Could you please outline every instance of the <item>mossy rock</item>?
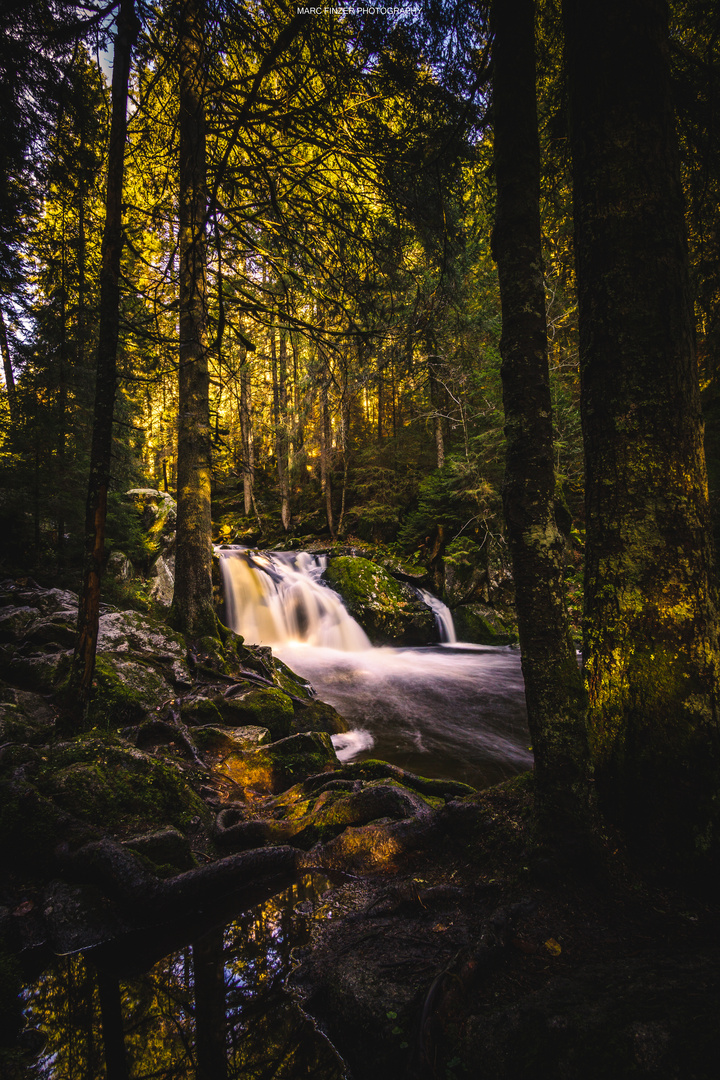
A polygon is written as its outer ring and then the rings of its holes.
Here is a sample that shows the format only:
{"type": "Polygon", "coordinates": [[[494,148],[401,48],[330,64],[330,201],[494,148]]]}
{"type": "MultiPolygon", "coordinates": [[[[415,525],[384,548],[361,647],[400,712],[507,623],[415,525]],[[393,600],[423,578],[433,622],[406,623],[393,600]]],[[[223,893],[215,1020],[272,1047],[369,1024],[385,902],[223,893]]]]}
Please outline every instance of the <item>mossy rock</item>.
{"type": "Polygon", "coordinates": [[[192,726],[215,726],[224,724],[223,717],[216,702],[220,699],[218,694],[211,697],[192,697],[188,700],[181,701],[180,714],[183,722],[192,726]]]}
{"type": "Polygon", "coordinates": [[[193,738],[199,749],[211,751],[219,751],[250,750],[271,743],[270,733],[267,728],[254,725],[246,725],[235,728],[222,728],[211,726],[199,728],[193,731],[193,738]]]}
{"type": "Polygon", "coordinates": [[[298,731],[322,731],[331,734],[339,734],[350,730],[350,725],[332,706],[324,702],[315,700],[307,706],[297,708],[293,727],[298,731]]]}
{"type": "MultiPolygon", "coordinates": [[[[127,839],[124,845],[152,863],[155,870],[175,872],[191,869],[197,864],[192,853],[188,839],[177,829],[170,827],[127,839]]],[[[166,876],[163,872],[160,876],[166,876]]]]}
{"type": "Polygon", "coordinates": [[[7,687],[0,690],[0,744],[9,743],[37,743],[46,739],[54,727],[55,713],[41,695],[15,688],[7,687]]]}
{"type": "Polygon", "coordinates": [[[77,829],[69,827],[66,814],[49,798],[38,790],[36,786],[28,781],[4,780],[0,782],[0,853],[5,871],[14,866],[20,865],[35,874],[45,873],[54,862],[53,850],[60,840],[72,843],[74,839],[83,841],[97,835],[90,830],[90,835],[81,827],[79,837],[77,829]]]}
{"type": "Polygon", "coordinates": [[[176,502],[168,493],[149,488],[138,488],[126,491],[126,497],[132,501],[144,534],[143,540],[148,557],[151,558],[170,545],[174,539],[176,523],[176,502]]]}
{"type": "Polygon", "coordinates": [[[280,689],[273,687],[251,687],[229,697],[220,697],[214,700],[224,723],[233,727],[249,725],[267,728],[273,739],[281,739],[293,733],[294,710],[292,700],[280,689]]]}
{"type": "Polygon", "coordinates": [[[517,643],[517,634],[505,624],[492,608],[479,604],[460,605],[453,610],[452,614],[458,641],[484,645],[507,645],[517,643]]]}
{"type": "Polygon", "coordinates": [[[52,796],[61,807],[76,817],[120,834],[168,824],[186,832],[194,818],[209,820],[209,813],[204,804],[187,784],[176,767],[170,763],[156,759],[135,748],[114,746],[95,740],[80,740],[71,744],[65,744],[53,755],[39,784],[44,792],[52,796]]]}
{"type": "Polygon", "coordinates": [[[329,734],[316,732],[305,732],[285,738],[256,750],[232,752],[220,764],[218,769],[247,791],[262,795],[277,794],[310,775],[322,772],[339,764],[329,734]]]}
{"type": "Polygon", "coordinates": [[[157,707],[172,695],[172,690],[164,678],[150,666],[105,654],[97,657],[93,682],[93,691],[88,713],[89,720],[93,725],[108,728],[137,723],[152,709],[157,707]]]}
{"type": "Polygon", "coordinates": [[[329,585],[338,592],[350,613],[357,620],[374,645],[395,645],[418,646],[439,642],[439,635],[433,612],[418,596],[412,587],[395,579],[382,567],[366,559],[350,556],[339,556],[329,560],[324,576],[329,585]]]}
{"type": "Polygon", "coordinates": [[[272,656],[272,679],[284,692],[307,701],[313,701],[313,691],[310,684],[279,659],[272,656]]]}
{"type": "Polygon", "coordinates": [[[72,651],[40,651],[38,646],[23,645],[19,649],[12,645],[0,647],[0,673],[16,685],[43,693],[51,693],[59,687],[69,671],[72,658],[72,651]]]}

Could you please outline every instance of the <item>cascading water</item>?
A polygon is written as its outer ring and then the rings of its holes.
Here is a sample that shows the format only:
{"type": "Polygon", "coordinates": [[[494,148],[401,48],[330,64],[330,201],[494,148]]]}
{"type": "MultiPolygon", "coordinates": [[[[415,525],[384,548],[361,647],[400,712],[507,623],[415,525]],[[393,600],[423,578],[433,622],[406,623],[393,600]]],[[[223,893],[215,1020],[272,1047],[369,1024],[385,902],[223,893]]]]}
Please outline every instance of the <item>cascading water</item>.
{"type": "Polygon", "coordinates": [[[332,736],[339,757],[344,761],[370,753],[422,775],[458,778],[478,787],[497,782],[531,765],[522,677],[518,653],[512,648],[457,644],[450,611],[436,598],[424,591],[422,598],[434,612],[443,646],[416,648],[374,648],[338,596],[321,580],[328,558],[303,552],[258,552],[238,547],[219,549],[228,624],[249,643],[271,645],[273,652],[312,685],[320,698],[332,704],[355,727],[347,734],[332,736]]]}
{"type": "Polygon", "coordinates": [[[457,638],[451,612],[447,606],[431,593],[422,589],[418,589],[423,600],[434,613],[439,633],[441,643],[453,644],[457,642],[457,638]]]}

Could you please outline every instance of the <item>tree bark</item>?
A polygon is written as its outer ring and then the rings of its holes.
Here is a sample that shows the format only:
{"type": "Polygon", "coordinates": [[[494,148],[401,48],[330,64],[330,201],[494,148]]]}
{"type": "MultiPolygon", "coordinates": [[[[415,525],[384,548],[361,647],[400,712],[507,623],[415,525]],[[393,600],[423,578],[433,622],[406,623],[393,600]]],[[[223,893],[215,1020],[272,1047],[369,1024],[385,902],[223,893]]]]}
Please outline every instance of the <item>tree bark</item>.
{"type": "Polygon", "coordinates": [[[192,944],[193,957],[197,1068],[196,1080],[228,1080],[226,1036],[227,1029],[223,947],[224,943],[224,926],[216,927],[192,944]]]}
{"type": "Polygon", "coordinates": [[[15,424],[17,420],[17,407],[16,390],[8,339],[3,311],[0,306],[0,348],[2,352],[3,368],[11,424],[15,424]]]}
{"type": "Polygon", "coordinates": [[[122,200],[127,122],[128,85],[132,50],[139,30],[133,0],[121,0],[114,50],[112,86],[112,106],[106,196],[106,215],[101,248],[100,297],[95,401],[85,528],[86,552],[84,578],[79,600],[77,641],[73,659],[71,682],[75,696],[74,707],[78,716],[83,712],[89,699],[95,662],[99,621],[100,593],[104,556],[105,528],[112,448],[113,415],[116,395],[120,292],[120,264],[123,240],[122,223],[122,200]]]}
{"type": "Polygon", "coordinates": [[[253,508],[254,466],[254,455],[252,421],[251,386],[251,379],[246,350],[240,371],[240,415],[241,437],[243,457],[243,478],[244,512],[246,517],[250,516],[253,508]]]}
{"type": "Polygon", "coordinates": [[[335,539],[335,532],[332,501],[331,461],[332,445],[332,431],[329,404],[329,371],[325,371],[321,387],[321,489],[325,500],[326,516],[328,527],[332,538],[335,539]]]}
{"type": "Polygon", "coordinates": [[[180,12],[179,55],[179,187],[179,294],[180,310],[177,515],[175,587],[170,619],[175,628],[193,637],[216,634],[217,626],[212,597],[211,445],[209,398],[209,353],[207,329],[206,161],[204,11],[204,0],[185,0],[180,12]]]}
{"type": "Polygon", "coordinates": [[[539,206],[540,166],[536,108],[533,0],[495,0],[492,10],[494,45],[493,109],[497,207],[493,243],[498,266],[502,311],[501,369],[507,446],[503,502],[516,591],[516,602],[529,725],[534,752],[536,805],[542,822],[558,836],[584,822],[588,807],[587,754],[583,688],[568,624],[563,587],[563,540],[554,518],[553,435],[549,381],[539,206]]]}
{"type": "Polygon", "coordinates": [[[281,326],[278,330],[279,347],[276,348],[275,329],[271,328],[270,335],[273,393],[273,416],[274,438],[282,525],[285,532],[289,531],[290,521],[290,491],[288,465],[287,404],[287,349],[286,332],[281,326]]]}
{"type": "Polygon", "coordinates": [[[571,110],[576,263],[579,309],[582,426],[586,461],[585,672],[590,702],[591,746],[604,803],[637,835],[669,852],[718,851],[716,798],[720,750],[717,719],[718,640],[713,564],[683,197],[669,76],[667,14],[665,0],[565,0],[566,58],[571,110]]]}

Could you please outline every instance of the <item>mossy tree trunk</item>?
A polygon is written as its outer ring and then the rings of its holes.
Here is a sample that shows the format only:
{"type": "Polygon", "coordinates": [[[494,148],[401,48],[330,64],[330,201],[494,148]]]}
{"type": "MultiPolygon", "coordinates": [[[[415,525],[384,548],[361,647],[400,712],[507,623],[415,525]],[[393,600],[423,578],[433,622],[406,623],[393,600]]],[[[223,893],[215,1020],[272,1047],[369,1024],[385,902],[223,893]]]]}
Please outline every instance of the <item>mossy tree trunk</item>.
{"type": "Polygon", "coordinates": [[[175,588],[170,618],[174,627],[193,637],[215,634],[217,626],[212,597],[211,438],[209,403],[209,352],[207,326],[206,162],[204,0],[184,0],[180,12],[179,47],[179,293],[180,309],[177,515],[175,588]]]}
{"type": "Polygon", "coordinates": [[[122,202],[127,124],[128,86],[132,51],[139,29],[133,0],[122,0],[119,11],[113,58],[112,107],[106,186],[106,215],[101,247],[100,298],[94,414],[85,526],[85,567],[78,612],[78,637],[74,653],[71,677],[76,713],[81,714],[88,702],[94,669],[99,625],[100,593],[104,559],[105,531],[112,451],[113,422],[117,380],[117,356],[120,316],[120,269],[123,239],[122,220],[122,202]]]}
{"type": "Polygon", "coordinates": [[[501,369],[507,445],[503,503],[515,583],[519,635],[528,714],[535,761],[536,806],[542,823],[558,836],[583,825],[588,809],[587,750],[584,691],[569,630],[563,587],[563,540],[555,522],[553,443],[539,209],[540,170],[536,107],[533,0],[495,0],[491,11],[494,40],[493,111],[497,208],[493,242],[498,268],[502,310],[501,369]]]}
{"type": "Polygon", "coordinates": [[[650,840],[675,853],[715,846],[712,806],[720,773],[717,714],[718,642],[706,476],[682,190],[669,77],[667,11],[664,0],[564,0],[574,184],[575,241],[579,306],[582,423],[586,461],[585,670],[590,701],[591,747],[605,804],[646,844],[650,840]]]}

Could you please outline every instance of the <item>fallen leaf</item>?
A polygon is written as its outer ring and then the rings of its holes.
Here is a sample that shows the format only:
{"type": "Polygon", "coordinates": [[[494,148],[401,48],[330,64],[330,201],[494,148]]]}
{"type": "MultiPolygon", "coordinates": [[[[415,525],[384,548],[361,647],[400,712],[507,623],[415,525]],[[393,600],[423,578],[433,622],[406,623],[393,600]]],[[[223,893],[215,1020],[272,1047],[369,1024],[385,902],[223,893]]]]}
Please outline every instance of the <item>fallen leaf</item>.
{"type": "Polygon", "coordinates": [[[558,956],[562,952],[562,948],[558,941],[553,938],[549,938],[549,939],[545,941],[545,947],[550,954],[554,956],[558,956]]]}
{"type": "Polygon", "coordinates": [[[20,917],[26,915],[33,910],[34,904],[31,900],[24,901],[13,911],[13,915],[20,917]]]}

